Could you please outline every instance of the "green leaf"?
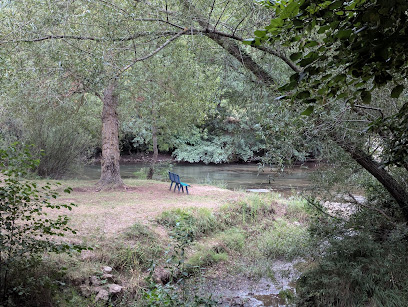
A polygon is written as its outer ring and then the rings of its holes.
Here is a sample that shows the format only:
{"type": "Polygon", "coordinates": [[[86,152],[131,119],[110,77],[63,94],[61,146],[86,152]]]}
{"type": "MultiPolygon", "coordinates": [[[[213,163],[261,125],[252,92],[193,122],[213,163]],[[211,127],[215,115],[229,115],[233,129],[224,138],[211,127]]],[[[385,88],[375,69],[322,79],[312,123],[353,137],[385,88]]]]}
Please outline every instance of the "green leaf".
{"type": "Polygon", "coordinates": [[[305,44],[305,47],[309,48],[319,45],[319,43],[315,41],[309,41],[309,42],[305,44]]]}
{"type": "Polygon", "coordinates": [[[296,61],[302,57],[302,52],[298,52],[294,53],[290,55],[290,59],[293,61],[296,61]]]}
{"type": "Polygon", "coordinates": [[[267,32],[266,30],[256,30],[254,33],[255,36],[260,37],[260,38],[265,37],[265,36],[267,32]]]}
{"type": "Polygon", "coordinates": [[[333,1],[332,4],[330,4],[328,8],[331,10],[334,10],[340,8],[343,4],[344,1],[340,1],[342,0],[338,1],[333,1]]]}
{"type": "Polygon", "coordinates": [[[297,94],[297,98],[301,99],[305,99],[310,97],[310,92],[306,90],[307,91],[303,91],[297,94]]]}
{"type": "Polygon", "coordinates": [[[335,76],[333,79],[334,82],[339,83],[337,82],[342,82],[346,80],[346,76],[345,74],[342,74],[335,76]]]}
{"type": "Polygon", "coordinates": [[[330,28],[330,27],[329,25],[325,25],[325,26],[320,27],[318,31],[318,34],[322,34],[330,28]]]}
{"type": "Polygon", "coordinates": [[[298,14],[299,10],[299,5],[298,1],[293,1],[289,3],[282,12],[281,14],[281,18],[284,19],[295,17],[298,14]]]}
{"type": "Polygon", "coordinates": [[[313,58],[306,58],[302,60],[299,63],[300,66],[303,67],[304,67],[312,63],[315,59],[313,58]]]}
{"type": "Polygon", "coordinates": [[[314,109],[314,106],[309,106],[306,110],[301,113],[301,115],[308,116],[310,116],[312,113],[314,109]]]}
{"type": "Polygon", "coordinates": [[[404,86],[402,85],[396,85],[398,86],[394,87],[391,93],[391,97],[394,98],[399,98],[399,97],[404,89],[404,86]]]}
{"type": "Polygon", "coordinates": [[[368,104],[371,102],[371,93],[369,91],[363,90],[361,93],[361,98],[363,102],[363,103],[368,104]]]}
{"type": "Polygon", "coordinates": [[[339,30],[336,34],[335,36],[340,39],[348,39],[352,33],[352,30],[339,30]]]}

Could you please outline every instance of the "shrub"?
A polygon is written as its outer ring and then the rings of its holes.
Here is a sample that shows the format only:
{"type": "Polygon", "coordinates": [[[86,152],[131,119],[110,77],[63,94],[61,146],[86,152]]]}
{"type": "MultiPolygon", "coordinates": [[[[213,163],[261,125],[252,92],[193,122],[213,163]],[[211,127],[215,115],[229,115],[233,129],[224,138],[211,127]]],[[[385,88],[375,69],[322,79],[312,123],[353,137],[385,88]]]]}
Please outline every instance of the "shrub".
{"type": "Polygon", "coordinates": [[[227,227],[246,224],[249,223],[253,223],[272,215],[275,213],[272,204],[269,204],[266,200],[261,197],[256,195],[251,195],[253,196],[247,198],[245,201],[240,201],[236,203],[222,206],[220,210],[217,214],[217,218],[223,227],[227,227]]]}
{"type": "Polygon", "coordinates": [[[297,284],[298,306],[405,306],[408,299],[408,247],[407,243],[408,229],[402,219],[394,200],[377,184],[373,184],[371,180],[366,180],[366,200],[362,207],[357,206],[355,212],[347,219],[334,219],[322,214],[316,216],[311,225],[310,230],[314,243],[320,250],[320,256],[316,264],[302,275],[297,284]]]}
{"type": "MultiPolygon", "coordinates": [[[[72,247],[79,251],[81,247],[58,242],[52,239],[55,236],[63,237],[67,233],[74,233],[76,232],[67,226],[68,220],[67,216],[60,215],[51,219],[46,211],[64,208],[71,210],[74,204],[52,204],[49,200],[57,198],[58,194],[49,183],[39,186],[34,182],[21,179],[27,174],[27,170],[34,169],[40,161],[32,159],[28,147],[21,152],[17,151],[15,143],[8,151],[0,150],[0,271],[1,291],[0,301],[12,305],[10,301],[15,297],[25,297],[31,295],[28,286],[29,279],[21,278],[20,277],[40,264],[44,252],[54,252],[58,253],[69,251],[72,247]]],[[[70,192],[69,188],[64,192],[70,192]]]]}
{"type": "Polygon", "coordinates": [[[306,255],[308,251],[310,239],[307,229],[300,225],[290,224],[282,220],[278,220],[273,223],[273,228],[262,235],[258,239],[258,247],[264,255],[270,258],[283,258],[290,260],[296,257],[301,257],[306,255]]]}
{"type": "Polygon", "coordinates": [[[188,259],[187,264],[192,268],[198,268],[207,267],[219,262],[228,260],[228,255],[224,252],[220,252],[218,253],[212,249],[204,246],[200,246],[198,250],[188,259]]]}
{"type": "Polygon", "coordinates": [[[195,209],[197,208],[182,209],[178,208],[173,210],[163,212],[157,220],[160,224],[173,229],[177,227],[184,227],[183,231],[177,233],[189,234],[192,240],[197,239],[214,231],[218,227],[218,223],[215,216],[210,209],[202,208],[195,209]]]}
{"type": "Polygon", "coordinates": [[[381,242],[373,240],[371,235],[365,231],[341,238],[329,240],[329,246],[315,267],[302,275],[298,282],[299,306],[405,306],[408,299],[408,281],[407,277],[408,265],[408,250],[406,242],[407,231],[404,225],[404,229],[399,229],[390,234],[386,241],[381,242]]]}
{"type": "Polygon", "coordinates": [[[245,235],[243,230],[242,230],[238,228],[234,227],[232,228],[227,230],[219,234],[218,237],[224,245],[230,249],[238,251],[242,250],[245,245],[246,239],[245,235]]]}

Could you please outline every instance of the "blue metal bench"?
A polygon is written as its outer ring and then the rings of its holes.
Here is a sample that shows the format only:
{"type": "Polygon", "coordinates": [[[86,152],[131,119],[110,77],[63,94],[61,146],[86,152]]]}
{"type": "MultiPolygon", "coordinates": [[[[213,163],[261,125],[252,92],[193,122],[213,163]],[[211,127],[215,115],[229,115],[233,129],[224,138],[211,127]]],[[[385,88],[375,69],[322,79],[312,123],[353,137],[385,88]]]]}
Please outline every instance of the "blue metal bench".
{"type": "Polygon", "coordinates": [[[171,190],[173,183],[175,184],[174,187],[174,193],[177,187],[179,192],[180,192],[180,188],[184,194],[184,187],[186,188],[186,192],[188,195],[188,187],[190,187],[190,185],[182,182],[181,183],[179,175],[171,172],[169,172],[169,179],[171,180],[171,184],[169,190],[171,190]]]}

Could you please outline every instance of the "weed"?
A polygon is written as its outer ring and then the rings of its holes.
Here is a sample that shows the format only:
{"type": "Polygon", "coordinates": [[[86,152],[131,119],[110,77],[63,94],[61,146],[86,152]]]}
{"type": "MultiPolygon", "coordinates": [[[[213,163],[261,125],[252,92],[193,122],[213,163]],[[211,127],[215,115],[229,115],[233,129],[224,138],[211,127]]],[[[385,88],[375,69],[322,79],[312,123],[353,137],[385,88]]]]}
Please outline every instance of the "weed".
{"type": "Polygon", "coordinates": [[[217,221],[215,215],[209,209],[203,208],[195,209],[197,208],[182,209],[178,208],[173,210],[163,212],[157,220],[158,223],[163,225],[173,230],[181,221],[183,221],[182,226],[190,229],[184,229],[184,233],[188,231],[191,235],[193,241],[194,240],[212,232],[217,228],[217,221]]]}
{"type": "Polygon", "coordinates": [[[227,247],[232,250],[234,250],[238,251],[242,250],[245,245],[246,241],[246,239],[244,231],[236,227],[233,227],[219,234],[218,234],[217,238],[227,247]]]}
{"type": "Polygon", "coordinates": [[[150,168],[146,167],[143,167],[138,170],[139,171],[133,172],[134,177],[137,179],[143,179],[143,180],[147,179],[148,169],[150,168]]]}
{"type": "Polygon", "coordinates": [[[121,241],[113,242],[106,242],[95,249],[96,255],[96,259],[105,264],[110,266],[119,271],[133,270],[144,270],[148,268],[152,260],[160,258],[163,254],[163,247],[155,241],[143,241],[132,243],[132,244],[121,241]]]}
{"type": "Polygon", "coordinates": [[[296,221],[303,223],[307,222],[309,218],[309,215],[307,201],[299,197],[295,196],[296,197],[291,197],[286,204],[286,212],[285,217],[289,219],[289,220],[293,222],[296,221]]]}
{"type": "Polygon", "coordinates": [[[259,249],[264,255],[270,258],[283,258],[287,260],[291,260],[295,258],[305,256],[308,252],[310,238],[306,228],[300,225],[290,224],[284,220],[278,219],[273,224],[274,228],[261,235],[257,240],[259,249]]]}
{"type": "Polygon", "coordinates": [[[229,227],[238,225],[242,225],[255,222],[268,217],[276,213],[271,204],[268,203],[268,199],[262,197],[257,195],[253,195],[242,201],[239,201],[233,204],[227,204],[221,207],[218,213],[217,217],[221,225],[225,227],[229,227]]]}
{"type": "Polygon", "coordinates": [[[147,226],[139,223],[134,223],[128,230],[124,232],[124,235],[125,239],[132,240],[153,241],[157,240],[157,237],[155,233],[147,226]]]}
{"type": "Polygon", "coordinates": [[[227,261],[228,259],[228,255],[224,252],[218,252],[213,249],[206,246],[200,245],[197,250],[187,261],[187,263],[190,267],[195,268],[207,267],[212,265],[221,261],[227,261]]]}
{"type": "Polygon", "coordinates": [[[170,257],[166,262],[171,273],[170,282],[164,285],[154,281],[153,277],[154,265],[152,267],[149,275],[146,279],[148,287],[144,292],[143,298],[145,306],[213,306],[214,302],[209,297],[208,299],[197,296],[191,297],[187,292],[185,286],[185,278],[188,278],[191,273],[193,268],[199,266],[192,263],[186,263],[186,255],[185,251],[187,246],[194,240],[196,233],[197,219],[192,215],[182,210],[178,210],[165,214],[166,219],[160,220],[165,223],[173,226],[170,235],[176,242],[171,252],[169,251],[170,257]]]}

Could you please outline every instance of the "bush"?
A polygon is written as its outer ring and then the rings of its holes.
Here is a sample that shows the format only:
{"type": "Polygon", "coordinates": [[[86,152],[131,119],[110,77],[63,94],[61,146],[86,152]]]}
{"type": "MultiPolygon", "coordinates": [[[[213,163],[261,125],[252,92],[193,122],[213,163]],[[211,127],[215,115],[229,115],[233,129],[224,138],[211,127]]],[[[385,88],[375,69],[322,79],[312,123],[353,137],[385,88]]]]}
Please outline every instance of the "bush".
{"type": "Polygon", "coordinates": [[[305,273],[298,281],[299,306],[405,306],[408,299],[408,250],[406,240],[408,232],[404,225],[403,229],[399,229],[390,234],[385,242],[377,242],[373,240],[371,235],[365,232],[346,236],[337,240],[333,239],[329,241],[329,246],[315,268],[305,273]]]}
{"type": "Polygon", "coordinates": [[[264,199],[256,195],[252,195],[244,201],[240,201],[236,203],[222,206],[220,210],[217,214],[217,218],[223,227],[229,227],[238,225],[242,225],[250,223],[254,223],[267,217],[272,215],[276,212],[273,208],[272,204],[270,204],[264,199]]]}
{"type": "MultiPolygon", "coordinates": [[[[40,264],[44,252],[55,252],[59,253],[69,251],[71,247],[67,244],[55,242],[52,237],[56,236],[62,237],[67,233],[74,233],[76,232],[67,226],[68,220],[67,216],[60,215],[51,219],[46,211],[64,208],[71,210],[74,204],[63,204],[53,205],[49,200],[57,198],[58,194],[49,183],[39,186],[34,182],[21,179],[21,177],[27,175],[27,170],[34,169],[40,161],[32,159],[27,147],[21,154],[16,150],[17,146],[13,145],[8,151],[0,150],[0,273],[1,293],[0,302],[12,305],[13,297],[27,297],[31,294],[28,285],[29,279],[20,278],[26,272],[31,271],[40,264]]],[[[80,246],[73,246],[76,250],[80,250],[80,246]]],[[[71,191],[67,188],[66,193],[71,191]]]]}
{"type": "Polygon", "coordinates": [[[305,256],[308,252],[310,239],[306,228],[300,225],[290,224],[282,220],[278,220],[273,223],[273,228],[262,235],[258,239],[258,247],[265,256],[271,258],[284,258],[291,261],[293,258],[305,256]]]}
{"type": "Polygon", "coordinates": [[[310,230],[315,245],[320,254],[314,266],[303,274],[297,284],[298,306],[405,306],[408,299],[408,229],[401,216],[395,203],[383,189],[371,180],[365,182],[366,188],[366,200],[363,207],[357,206],[355,212],[347,219],[334,219],[322,214],[317,214],[311,225],[310,230]]]}
{"type": "Polygon", "coordinates": [[[218,237],[220,240],[227,248],[238,251],[242,250],[245,245],[246,241],[246,239],[244,231],[238,228],[234,227],[232,228],[227,230],[219,234],[218,237]]]}
{"type": "Polygon", "coordinates": [[[202,208],[195,209],[197,208],[182,209],[178,208],[173,210],[163,212],[157,220],[160,224],[173,229],[182,227],[185,229],[180,233],[191,235],[191,240],[195,240],[216,230],[218,226],[218,223],[215,216],[210,209],[202,208]]]}

